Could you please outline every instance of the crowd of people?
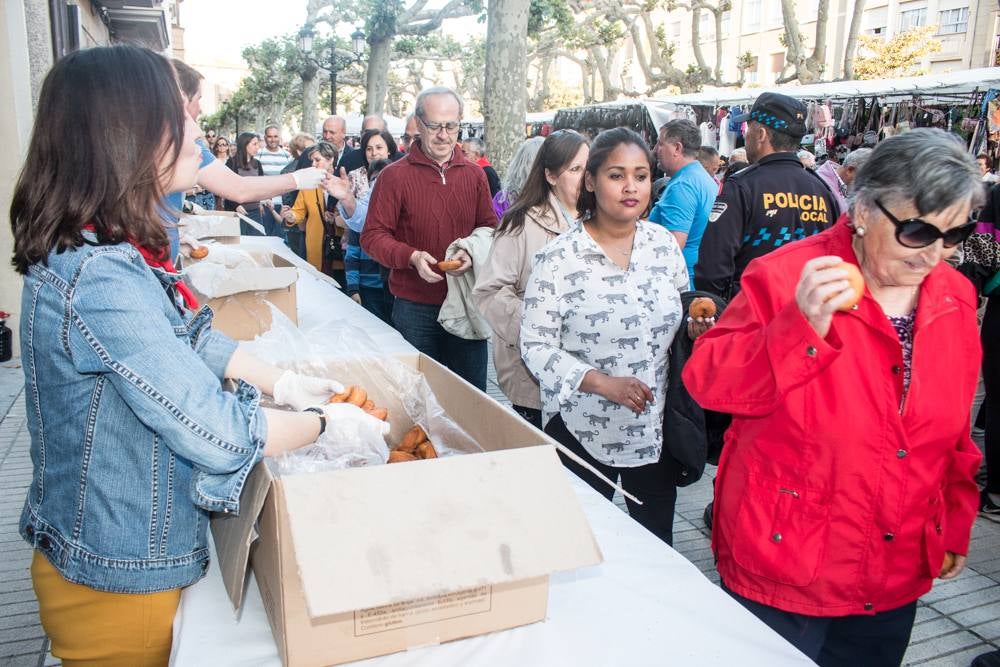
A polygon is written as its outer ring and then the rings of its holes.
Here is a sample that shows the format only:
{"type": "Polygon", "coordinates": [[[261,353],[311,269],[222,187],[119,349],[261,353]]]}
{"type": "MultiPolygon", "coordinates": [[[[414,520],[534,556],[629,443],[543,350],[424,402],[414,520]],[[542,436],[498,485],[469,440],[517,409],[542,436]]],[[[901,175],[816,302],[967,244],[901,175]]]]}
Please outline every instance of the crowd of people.
{"type": "Polygon", "coordinates": [[[201,76],[188,66],[134,46],[82,50],[58,61],[43,84],[31,147],[11,208],[15,267],[25,276],[21,336],[34,470],[19,529],[35,550],[32,574],[43,625],[64,664],[166,664],[179,590],[204,576],[208,511],[237,512],[243,484],[256,461],[324,438],[328,420],[355,420],[360,428],[380,430],[383,424],[348,404],[324,404],[339,383],[275,368],[211,329],[212,310],[200,307],[172,266],[181,244],[175,223],[185,192],[196,209],[239,212],[242,233],[275,235],[415,347],[485,391],[489,338],[499,384],[518,414],[562,444],[564,465],[608,499],[620,481],[631,517],[669,545],[682,468],[677,451],[705,445],[705,410],[729,416],[712,505],[705,513],[724,590],[820,665],[890,665],[902,662],[919,599],[937,578],[955,578],[965,565],[973,519],[1000,499],[1000,432],[996,348],[987,337],[1000,319],[989,307],[984,324],[988,482],[981,492],[974,481],[982,458],[969,432],[980,369],[978,299],[998,287],[1000,190],[984,191],[984,172],[959,142],[942,130],[916,129],[817,166],[799,156],[806,108],[786,94],[762,93],[746,115],[745,146],[723,155],[702,145],[698,127],[688,119],[666,122],[652,147],[632,129],[610,128],[591,139],[568,128],[524,141],[500,178],[481,139],[460,140],[464,100],[447,87],[420,92],[399,143],[375,115],[365,119],[357,149],[348,142],[344,118],[327,117],[320,138],[298,134],[284,146],[277,126],[227,139],[198,129],[201,76]],[[720,314],[689,315],[692,296],[704,294],[720,314]],[[262,392],[291,411],[261,407],[262,392]],[[848,278],[852,271],[864,278],[860,293],[848,278]]]}

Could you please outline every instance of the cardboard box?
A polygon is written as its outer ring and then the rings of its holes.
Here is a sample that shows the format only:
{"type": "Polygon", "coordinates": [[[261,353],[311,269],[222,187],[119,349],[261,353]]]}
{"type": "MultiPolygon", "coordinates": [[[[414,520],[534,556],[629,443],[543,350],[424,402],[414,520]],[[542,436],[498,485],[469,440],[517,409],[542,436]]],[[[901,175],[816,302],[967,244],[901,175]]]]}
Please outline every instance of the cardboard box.
{"type": "Polygon", "coordinates": [[[225,245],[235,245],[240,243],[240,220],[235,212],[223,211],[214,211],[209,215],[195,215],[185,214],[180,217],[178,224],[180,233],[188,235],[201,241],[211,240],[225,245]]]}
{"type": "MultiPolygon", "coordinates": [[[[330,665],[468,637],[544,620],[551,572],[599,564],[603,557],[549,438],[427,356],[400,357],[422,373],[447,414],[488,451],[408,463],[278,477],[267,461],[256,467],[243,490],[240,515],[213,518],[212,527],[226,589],[236,609],[241,605],[248,559],[252,564],[279,652],[285,665],[330,665]]],[[[389,407],[393,443],[412,425],[396,401],[370,382],[376,374],[360,359],[331,363],[327,370],[344,383],[363,383],[377,404],[389,407]]]]}
{"type": "MultiPolygon", "coordinates": [[[[271,329],[272,317],[268,302],[272,304],[293,322],[297,324],[297,309],[296,282],[298,278],[298,270],[293,263],[278,255],[265,250],[254,248],[244,249],[261,266],[230,269],[224,281],[214,287],[212,297],[201,293],[188,281],[201,303],[209,305],[214,312],[213,327],[236,340],[250,340],[271,329]]],[[[181,266],[191,266],[199,260],[184,259],[181,266]]]]}

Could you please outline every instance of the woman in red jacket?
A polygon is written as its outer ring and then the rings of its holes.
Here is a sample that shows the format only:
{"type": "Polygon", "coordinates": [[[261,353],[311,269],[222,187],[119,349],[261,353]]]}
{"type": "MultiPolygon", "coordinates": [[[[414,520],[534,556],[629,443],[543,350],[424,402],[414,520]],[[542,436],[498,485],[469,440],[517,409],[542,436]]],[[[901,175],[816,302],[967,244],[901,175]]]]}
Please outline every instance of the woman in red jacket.
{"type": "Polygon", "coordinates": [[[975,294],[969,282],[944,262],[970,233],[969,212],[982,190],[974,160],[945,132],[925,128],[881,142],[857,176],[851,211],[829,230],[756,259],[742,277],[742,289],[718,324],[699,340],[682,376],[692,396],[705,408],[734,414],[717,476],[713,548],[724,587],[744,605],[820,665],[899,665],[908,644],[917,599],[929,590],[935,577],[953,578],[963,569],[979,493],[973,479],[981,457],[969,436],[969,413],[980,361],[975,294]],[[859,266],[867,287],[856,308],[839,311],[853,297],[841,261],[859,266]]]}

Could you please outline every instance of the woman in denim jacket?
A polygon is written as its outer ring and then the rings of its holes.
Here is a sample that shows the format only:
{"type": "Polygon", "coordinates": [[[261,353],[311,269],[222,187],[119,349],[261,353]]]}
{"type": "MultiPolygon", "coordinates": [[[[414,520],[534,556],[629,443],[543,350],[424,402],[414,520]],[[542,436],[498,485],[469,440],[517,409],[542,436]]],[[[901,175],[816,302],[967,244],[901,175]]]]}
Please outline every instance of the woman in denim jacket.
{"type": "Polygon", "coordinates": [[[241,488],[257,460],[313,442],[323,431],[328,413],[271,410],[259,406],[261,390],[298,410],[322,401],[340,387],[333,382],[282,371],[242,352],[234,341],[212,330],[210,309],[194,310],[194,298],[182,285],[166,253],[169,244],[157,209],[165,193],[192,188],[198,171],[197,127],[185,113],[171,66],[162,56],[138,47],[118,46],[77,51],[56,64],[43,84],[27,163],[17,184],[10,213],[15,245],[13,263],[24,278],[20,336],[34,474],[20,522],[20,534],[36,549],[31,569],[42,622],[64,664],[139,665],[165,664],[169,655],[172,621],[181,589],[201,579],[208,566],[207,526],[210,511],[238,512],[241,488]],[[223,378],[237,379],[236,392],[222,391],[223,378]]]}

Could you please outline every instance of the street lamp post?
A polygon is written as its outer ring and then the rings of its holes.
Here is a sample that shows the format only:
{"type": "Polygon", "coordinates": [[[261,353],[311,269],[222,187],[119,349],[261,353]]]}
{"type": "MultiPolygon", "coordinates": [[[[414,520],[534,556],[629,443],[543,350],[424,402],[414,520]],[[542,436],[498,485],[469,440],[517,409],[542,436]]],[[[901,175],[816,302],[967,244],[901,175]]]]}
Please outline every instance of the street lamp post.
{"type": "Polygon", "coordinates": [[[311,55],[313,45],[314,33],[310,25],[306,25],[299,32],[299,48],[306,60],[319,68],[328,70],[330,78],[331,95],[330,112],[332,116],[337,114],[337,102],[336,98],[338,73],[352,64],[361,62],[361,57],[364,51],[365,35],[360,29],[356,29],[351,36],[352,55],[338,53],[334,45],[324,52],[324,62],[320,62],[311,55]]]}

